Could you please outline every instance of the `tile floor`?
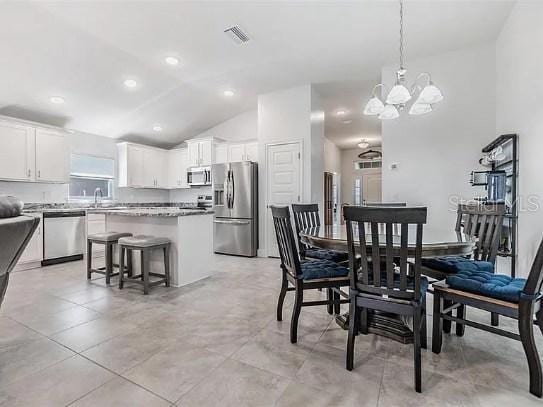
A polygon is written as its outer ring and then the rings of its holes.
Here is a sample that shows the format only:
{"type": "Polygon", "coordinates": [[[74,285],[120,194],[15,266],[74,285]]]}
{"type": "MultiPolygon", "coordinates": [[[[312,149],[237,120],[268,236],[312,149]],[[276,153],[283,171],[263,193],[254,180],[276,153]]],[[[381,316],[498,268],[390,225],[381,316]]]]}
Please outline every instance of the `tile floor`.
{"type": "MultiPolygon", "coordinates": [[[[288,334],[292,297],[286,299],[283,322],[275,321],[275,308],[279,285],[278,259],[243,259],[216,255],[216,273],[212,278],[180,289],[159,287],[144,297],[139,287],[128,287],[121,291],[114,286],[106,287],[102,277],[87,282],[82,261],[12,274],[5,301],[0,311],[0,406],[269,406],[501,406],[542,406],[543,402],[529,394],[527,368],[520,343],[467,328],[464,338],[446,335],[442,352],[439,356],[423,351],[423,394],[416,394],[413,388],[412,348],[372,335],[357,337],[355,370],[345,371],[346,332],[340,329],[322,307],[304,308],[300,319],[299,344],[290,344],[288,334]]],[[[486,320],[489,316],[469,309],[471,316],[486,320]]],[[[543,351],[543,337],[537,332],[538,343],[543,351]]],[[[504,318],[501,325],[515,326],[504,318]]]]}

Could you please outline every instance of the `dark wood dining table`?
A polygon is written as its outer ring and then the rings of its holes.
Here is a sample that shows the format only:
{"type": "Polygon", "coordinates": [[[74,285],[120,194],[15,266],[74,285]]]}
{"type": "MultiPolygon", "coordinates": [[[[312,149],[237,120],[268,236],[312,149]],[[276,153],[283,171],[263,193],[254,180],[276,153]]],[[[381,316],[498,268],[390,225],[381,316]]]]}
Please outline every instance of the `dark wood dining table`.
{"type": "MultiPolygon", "coordinates": [[[[347,252],[347,233],[345,225],[328,225],[303,230],[300,234],[302,242],[316,248],[336,250],[347,252]]],[[[369,317],[369,332],[388,337],[404,343],[412,343],[412,332],[406,319],[394,314],[377,312],[373,312],[369,317]]],[[[450,235],[450,240],[441,241],[423,238],[422,253],[422,258],[432,258],[446,256],[468,256],[472,254],[475,246],[475,241],[465,239],[453,231],[450,235]]],[[[409,233],[408,244],[408,256],[414,255],[415,247],[414,241],[416,233],[409,233]]],[[[343,329],[348,329],[348,314],[337,316],[336,321],[343,329]]],[[[385,255],[385,236],[384,234],[380,235],[380,248],[385,255]]],[[[397,249],[399,258],[399,248],[400,236],[395,235],[393,250],[397,249]]],[[[368,255],[371,255],[371,234],[366,233],[366,241],[368,245],[368,255]]],[[[355,241],[355,250],[359,250],[358,243],[355,241]]]]}

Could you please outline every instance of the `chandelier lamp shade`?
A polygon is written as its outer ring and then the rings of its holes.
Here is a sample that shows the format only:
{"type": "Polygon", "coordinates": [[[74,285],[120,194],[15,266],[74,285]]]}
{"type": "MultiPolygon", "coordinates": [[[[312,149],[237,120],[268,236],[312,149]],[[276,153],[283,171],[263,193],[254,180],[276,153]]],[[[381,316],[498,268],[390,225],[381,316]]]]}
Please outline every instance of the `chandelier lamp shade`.
{"type": "Polygon", "coordinates": [[[432,82],[431,75],[427,72],[423,72],[418,75],[409,90],[406,84],[405,76],[407,71],[404,67],[404,47],[403,24],[403,0],[400,0],[400,66],[396,74],[396,80],[393,86],[387,94],[387,88],[384,84],[380,83],[373,88],[371,97],[368,101],[363,111],[364,115],[377,116],[382,120],[396,119],[400,116],[400,112],[406,110],[407,104],[411,101],[411,105],[408,110],[410,115],[422,115],[431,112],[434,104],[441,102],[443,99],[443,95],[439,88],[432,82]],[[376,92],[380,89],[382,94],[386,94],[384,101],[376,92]]]}

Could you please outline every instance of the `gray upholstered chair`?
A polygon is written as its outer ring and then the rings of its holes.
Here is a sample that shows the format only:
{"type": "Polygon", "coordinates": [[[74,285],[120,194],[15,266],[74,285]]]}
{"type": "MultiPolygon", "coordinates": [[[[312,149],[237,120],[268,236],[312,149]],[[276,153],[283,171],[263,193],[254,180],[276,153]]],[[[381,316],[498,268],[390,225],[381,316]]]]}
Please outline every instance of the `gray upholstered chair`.
{"type": "Polygon", "coordinates": [[[0,196],[0,306],[1,306],[7,287],[10,273],[17,263],[37,227],[39,222],[39,218],[30,216],[21,215],[23,203],[16,198],[9,196],[0,196]]]}

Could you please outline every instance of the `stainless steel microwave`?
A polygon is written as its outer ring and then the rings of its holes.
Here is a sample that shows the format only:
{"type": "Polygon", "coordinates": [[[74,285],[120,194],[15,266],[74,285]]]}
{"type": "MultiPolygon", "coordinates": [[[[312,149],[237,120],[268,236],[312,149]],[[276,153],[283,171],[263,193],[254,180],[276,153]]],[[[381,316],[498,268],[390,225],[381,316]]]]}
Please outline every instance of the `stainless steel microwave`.
{"type": "Polygon", "coordinates": [[[211,167],[193,167],[188,169],[187,174],[187,181],[188,185],[193,186],[204,186],[212,184],[211,173],[211,167]]]}

